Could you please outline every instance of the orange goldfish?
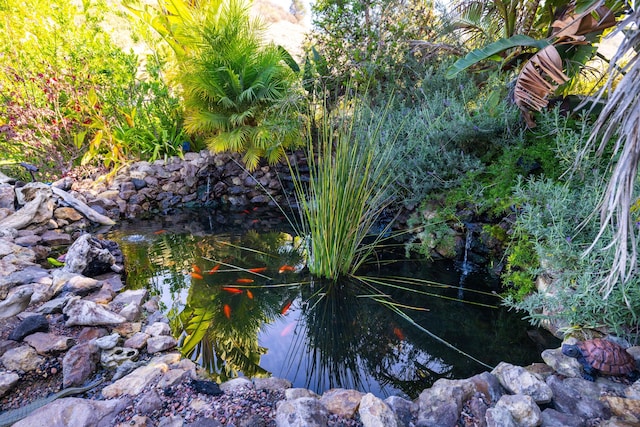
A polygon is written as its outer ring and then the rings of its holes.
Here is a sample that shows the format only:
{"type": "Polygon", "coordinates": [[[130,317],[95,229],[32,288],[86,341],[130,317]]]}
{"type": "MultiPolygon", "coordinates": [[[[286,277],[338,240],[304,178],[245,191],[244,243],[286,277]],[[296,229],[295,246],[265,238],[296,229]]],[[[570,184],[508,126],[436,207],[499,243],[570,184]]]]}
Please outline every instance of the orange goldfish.
{"type": "Polygon", "coordinates": [[[253,293],[249,290],[248,289],[246,290],[247,296],[249,299],[253,299],[254,298],[253,293]]]}
{"type": "Polygon", "coordinates": [[[208,274],[213,274],[218,271],[221,265],[222,264],[218,264],[212,268],[208,271],[208,274]]]}
{"type": "Polygon", "coordinates": [[[232,294],[239,294],[243,292],[242,290],[237,288],[231,287],[221,287],[222,290],[232,294]]]}
{"type": "Polygon", "coordinates": [[[295,267],[288,265],[284,265],[279,268],[279,273],[283,273],[287,271],[291,272],[294,271],[295,271],[295,267]]]}
{"type": "Polygon", "coordinates": [[[230,319],[231,313],[231,307],[227,304],[225,304],[224,307],[224,313],[226,318],[227,316],[227,319],[230,319]]]}
{"type": "Polygon", "coordinates": [[[193,273],[194,272],[198,274],[201,274],[202,272],[200,268],[195,264],[192,264],[193,273]]]}
{"type": "Polygon", "coordinates": [[[285,304],[281,310],[281,314],[283,315],[287,313],[293,301],[293,299],[285,304]]]}
{"type": "Polygon", "coordinates": [[[288,325],[281,331],[280,336],[283,337],[289,335],[293,330],[295,326],[295,323],[292,323],[288,325]]]}
{"type": "Polygon", "coordinates": [[[258,273],[259,273],[263,272],[267,270],[267,267],[260,267],[258,268],[254,268],[248,269],[249,272],[258,273]]]}
{"type": "Polygon", "coordinates": [[[155,235],[159,235],[167,232],[167,230],[162,229],[154,232],[155,235]]]}
{"type": "Polygon", "coordinates": [[[249,283],[253,283],[254,281],[253,279],[245,278],[240,278],[235,281],[238,283],[245,283],[245,284],[249,283]]]}
{"type": "Polygon", "coordinates": [[[398,327],[394,327],[393,330],[394,335],[400,340],[405,340],[405,336],[401,329],[398,327]]]}
{"type": "Polygon", "coordinates": [[[197,279],[203,279],[203,276],[202,275],[195,272],[192,272],[191,275],[192,278],[197,279]]]}

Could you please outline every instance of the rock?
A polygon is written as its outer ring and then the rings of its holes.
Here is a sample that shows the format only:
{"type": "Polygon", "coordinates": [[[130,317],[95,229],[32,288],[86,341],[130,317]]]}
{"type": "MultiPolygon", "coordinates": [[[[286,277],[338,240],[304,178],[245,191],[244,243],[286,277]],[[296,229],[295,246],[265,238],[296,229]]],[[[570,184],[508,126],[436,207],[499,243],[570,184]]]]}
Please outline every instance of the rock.
{"type": "Polygon", "coordinates": [[[329,419],[327,409],[316,399],[308,397],[298,398],[298,399],[279,402],[277,406],[275,421],[277,427],[326,427],[329,419]]]}
{"type": "Polygon", "coordinates": [[[576,358],[565,356],[562,352],[560,347],[556,349],[547,349],[542,352],[541,356],[545,363],[552,368],[556,372],[562,375],[570,377],[581,377],[582,367],[576,358]]]}
{"type": "Polygon", "coordinates": [[[496,407],[490,408],[486,412],[486,418],[485,418],[487,427],[519,427],[515,422],[512,417],[510,411],[504,406],[496,407]]]}
{"type": "MultiPolygon", "coordinates": [[[[399,426],[405,427],[409,427],[411,424],[415,414],[416,414],[418,409],[417,405],[412,402],[397,396],[391,396],[383,400],[393,411],[396,415],[399,426]]],[[[480,419],[484,419],[484,415],[483,417],[480,419]]]]}
{"type": "Polygon", "coordinates": [[[0,184],[0,208],[7,209],[14,213],[15,210],[15,193],[12,185],[4,184],[0,184]]]}
{"type": "Polygon", "coordinates": [[[24,285],[12,289],[4,300],[0,302],[0,318],[9,318],[25,310],[31,302],[31,298],[34,292],[34,287],[29,285],[24,285]]]}
{"type": "Polygon", "coordinates": [[[584,422],[581,418],[574,415],[568,414],[563,413],[551,408],[546,408],[541,414],[542,425],[546,427],[584,427],[584,422]]]}
{"type": "Polygon", "coordinates": [[[148,365],[140,367],[124,377],[119,379],[113,383],[103,388],[102,395],[106,398],[118,397],[124,395],[129,395],[133,396],[137,395],[148,385],[164,373],[168,371],[169,367],[162,357],[152,359],[148,365]]]}
{"type": "Polygon", "coordinates": [[[127,347],[133,348],[138,350],[142,348],[146,345],[149,335],[145,333],[141,332],[136,332],[133,336],[129,338],[124,342],[124,346],[127,347]]]}
{"type": "Polygon", "coordinates": [[[19,381],[20,377],[17,373],[13,372],[0,372],[0,397],[4,396],[7,392],[11,390],[19,381]]]}
{"type": "Polygon", "coordinates": [[[67,327],[72,326],[87,326],[110,325],[121,324],[125,322],[125,318],[104,308],[104,307],[90,301],[76,299],[70,301],[63,310],[63,313],[69,317],[65,324],[67,327]]]}
{"type": "Polygon", "coordinates": [[[520,366],[515,366],[505,362],[501,362],[492,372],[498,379],[503,387],[513,394],[522,394],[531,396],[537,403],[549,403],[553,397],[553,393],[548,385],[537,377],[520,366]]]}
{"type": "Polygon", "coordinates": [[[62,292],[66,292],[81,296],[84,296],[102,287],[102,283],[96,279],[87,277],[80,274],[64,272],[64,270],[58,270],[54,275],[54,281],[58,281],[58,284],[54,287],[59,288],[60,284],[64,283],[62,287],[62,292]]]}
{"type": "Polygon", "coordinates": [[[204,394],[209,395],[215,396],[223,394],[223,392],[218,384],[212,381],[200,380],[192,380],[191,384],[195,392],[204,394]]]}
{"type": "Polygon", "coordinates": [[[137,361],[135,362],[130,360],[126,360],[121,364],[116,367],[116,370],[112,378],[112,381],[115,381],[126,376],[134,370],[144,365],[146,363],[143,361],[137,361]]]}
{"type": "Polygon", "coordinates": [[[183,427],[184,423],[184,420],[179,416],[175,415],[171,415],[169,416],[161,417],[158,423],[158,427],[183,427]]]}
{"type": "Polygon", "coordinates": [[[63,352],[70,348],[75,343],[71,337],[64,336],[60,336],[50,333],[37,332],[24,338],[24,341],[34,348],[39,355],[48,355],[63,352]]]}
{"type": "Polygon", "coordinates": [[[100,361],[102,365],[107,368],[114,368],[123,363],[127,361],[135,361],[138,356],[138,351],[134,349],[121,347],[117,347],[101,351],[100,361]]]}
{"type": "Polygon", "coordinates": [[[0,340],[0,356],[1,356],[7,351],[11,349],[19,347],[20,344],[12,340],[0,340]]]}
{"type": "Polygon", "coordinates": [[[434,383],[432,387],[423,391],[418,397],[417,402],[419,406],[417,427],[455,425],[461,414],[463,402],[471,398],[476,391],[475,386],[470,380],[457,380],[439,379],[434,383]]]}
{"type": "MultiPolygon", "coordinates": [[[[589,419],[600,418],[607,419],[611,417],[611,412],[608,406],[602,402],[598,400],[586,397],[581,394],[581,390],[571,387],[560,379],[555,375],[547,377],[547,383],[550,387],[553,393],[553,399],[552,404],[555,409],[561,412],[574,415],[584,419],[589,419]]],[[[585,379],[580,381],[588,383],[585,379]]]]}
{"type": "Polygon", "coordinates": [[[49,329],[49,323],[45,316],[38,314],[27,317],[21,323],[17,325],[15,329],[9,334],[8,338],[12,340],[20,342],[28,335],[32,334],[36,332],[47,332],[49,329]]]}
{"type": "Polygon", "coordinates": [[[18,246],[14,246],[15,249],[11,255],[7,255],[2,261],[13,256],[16,263],[19,270],[8,271],[8,266],[5,264],[1,270],[5,273],[0,278],[0,298],[6,298],[8,294],[9,289],[23,285],[35,283],[39,283],[44,279],[49,279],[50,272],[38,266],[29,265],[35,260],[35,254],[31,249],[21,248],[18,246]]]}
{"type": "Polygon", "coordinates": [[[0,357],[0,361],[7,370],[29,372],[34,371],[40,367],[45,360],[43,357],[39,356],[33,348],[27,345],[25,345],[8,350],[0,357]]]}
{"type": "Polygon", "coordinates": [[[147,353],[155,353],[167,350],[173,348],[177,345],[178,341],[174,338],[170,336],[151,336],[147,341],[147,353]]]}
{"type": "Polygon", "coordinates": [[[62,362],[63,378],[63,387],[78,386],[83,384],[96,370],[99,357],[99,348],[92,342],[90,341],[75,345],[65,355],[62,362]]]}
{"type": "Polygon", "coordinates": [[[113,300],[111,304],[114,305],[121,305],[125,306],[131,303],[141,306],[144,300],[147,298],[148,292],[146,289],[140,289],[136,290],[127,290],[117,295],[113,300]]]}
{"type": "Polygon", "coordinates": [[[28,235],[16,238],[14,242],[14,243],[18,245],[27,247],[34,246],[40,243],[42,239],[39,235],[33,234],[32,235],[28,235]]]}
{"type": "Polygon", "coordinates": [[[157,388],[162,389],[173,386],[182,382],[193,373],[194,378],[195,376],[195,367],[193,370],[176,368],[178,369],[172,369],[165,373],[160,379],[157,384],[157,388]]]}
{"type": "Polygon", "coordinates": [[[360,402],[359,411],[360,419],[364,427],[394,427],[398,426],[398,423],[396,415],[390,407],[380,399],[370,393],[366,393],[362,398],[360,402]]]}
{"type": "Polygon", "coordinates": [[[49,230],[41,235],[41,239],[43,243],[48,246],[66,246],[72,244],[72,239],[70,235],[59,231],[49,230]]]}
{"type": "Polygon", "coordinates": [[[640,400],[613,396],[604,396],[600,399],[609,406],[613,415],[635,423],[640,423],[640,400]]]}
{"type": "Polygon", "coordinates": [[[59,207],[54,210],[54,217],[57,219],[68,220],[66,221],[73,222],[78,221],[83,218],[83,215],[73,208],[69,207],[59,207]]]}
{"type": "Polygon", "coordinates": [[[346,418],[353,418],[357,410],[364,393],[358,391],[339,388],[331,389],[325,392],[320,399],[320,401],[326,409],[330,412],[346,418]]]}
{"type": "Polygon", "coordinates": [[[116,347],[121,337],[118,333],[113,333],[113,334],[101,337],[95,339],[95,344],[102,350],[108,350],[112,349],[116,347]]]}
{"type": "Polygon", "coordinates": [[[220,384],[221,390],[226,393],[233,392],[237,390],[242,388],[253,389],[254,385],[251,381],[247,379],[242,377],[238,377],[227,381],[220,384]]]}
{"type": "Polygon", "coordinates": [[[132,322],[136,321],[140,318],[141,312],[140,306],[133,302],[132,302],[127,305],[121,310],[120,310],[119,314],[124,317],[127,321],[132,322]]]}
{"type": "Polygon", "coordinates": [[[84,299],[103,305],[109,304],[113,299],[116,295],[113,289],[111,284],[103,282],[98,282],[103,284],[98,291],[91,294],[84,299]]]}
{"type": "Polygon", "coordinates": [[[143,415],[152,415],[154,411],[160,410],[163,406],[163,402],[155,389],[151,389],[142,396],[136,405],[136,413],[143,415]]]}
{"type": "Polygon", "coordinates": [[[45,314],[62,313],[63,308],[66,304],[70,298],[70,296],[65,296],[50,300],[46,302],[39,307],[35,310],[40,313],[45,314]]]}
{"type": "Polygon", "coordinates": [[[541,424],[541,412],[539,408],[532,397],[527,395],[517,394],[519,395],[503,395],[496,404],[495,408],[502,407],[508,410],[515,424],[520,427],[535,427],[541,424]]]}
{"type": "Polygon", "coordinates": [[[80,332],[77,339],[79,343],[83,342],[87,342],[98,338],[106,336],[108,333],[107,329],[103,328],[93,327],[84,327],[80,332]]]}
{"type": "Polygon", "coordinates": [[[254,388],[257,390],[282,391],[286,389],[291,388],[292,384],[288,380],[276,377],[271,377],[267,378],[256,378],[253,380],[254,384],[254,388]]]}
{"type": "Polygon", "coordinates": [[[301,397],[308,397],[317,398],[321,397],[314,392],[310,390],[302,388],[291,388],[285,390],[285,398],[288,400],[294,400],[301,397]]]}
{"type": "Polygon", "coordinates": [[[155,322],[145,328],[145,332],[153,337],[164,336],[170,336],[171,332],[170,328],[168,324],[163,322],[155,322]]]}
{"type": "Polygon", "coordinates": [[[13,427],[36,427],[40,426],[53,427],[109,427],[114,425],[115,416],[125,408],[127,404],[127,400],[123,399],[98,401],[71,397],[56,400],[45,406],[33,412],[28,416],[22,420],[14,424],[13,427]]]}
{"type": "Polygon", "coordinates": [[[116,259],[109,249],[104,247],[103,241],[95,238],[88,234],[84,234],[75,240],[68,251],[65,260],[65,265],[62,269],[68,272],[82,274],[89,276],[100,274],[109,271],[116,263],[116,259]]]}

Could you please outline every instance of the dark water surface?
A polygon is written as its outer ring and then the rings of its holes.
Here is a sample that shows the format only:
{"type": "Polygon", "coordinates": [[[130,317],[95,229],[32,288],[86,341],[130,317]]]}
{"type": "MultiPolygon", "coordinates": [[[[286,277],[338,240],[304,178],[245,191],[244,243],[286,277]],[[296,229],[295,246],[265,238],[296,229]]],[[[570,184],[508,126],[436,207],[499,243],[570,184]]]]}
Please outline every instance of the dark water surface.
{"type": "Polygon", "coordinates": [[[145,288],[160,298],[162,309],[169,318],[174,335],[181,340],[182,351],[208,369],[215,380],[221,381],[241,375],[249,377],[272,375],[289,379],[295,387],[305,387],[320,393],[332,387],[353,388],[382,397],[396,395],[413,398],[439,378],[466,378],[489,369],[477,361],[493,366],[502,361],[525,366],[539,360],[543,344],[530,339],[546,335],[532,328],[516,314],[499,307],[501,301],[490,292],[497,289],[496,281],[456,263],[402,259],[402,250],[380,252],[378,263],[369,267],[362,274],[363,278],[330,284],[314,281],[304,267],[304,252],[300,247],[301,241],[279,215],[255,210],[232,212],[198,210],[122,223],[105,237],[118,241],[125,255],[128,289],[145,288]]]}

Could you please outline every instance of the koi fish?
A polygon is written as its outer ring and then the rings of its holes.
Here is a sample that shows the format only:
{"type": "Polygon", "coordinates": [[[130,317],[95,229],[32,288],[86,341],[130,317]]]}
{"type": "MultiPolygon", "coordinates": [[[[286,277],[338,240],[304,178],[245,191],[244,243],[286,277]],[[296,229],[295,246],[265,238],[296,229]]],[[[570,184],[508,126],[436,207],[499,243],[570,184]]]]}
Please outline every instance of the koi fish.
{"type": "Polygon", "coordinates": [[[235,281],[238,283],[245,283],[245,284],[249,283],[253,283],[254,281],[253,279],[245,278],[240,278],[235,281]]]}
{"type": "Polygon", "coordinates": [[[192,278],[197,279],[203,279],[203,276],[202,275],[195,272],[191,272],[190,274],[192,278]]]}
{"type": "Polygon", "coordinates": [[[251,221],[252,224],[256,224],[260,222],[260,221],[259,219],[255,219],[251,221]]]}
{"type": "Polygon", "coordinates": [[[242,211],[243,214],[249,214],[250,212],[250,211],[245,209],[245,210],[242,211]]]}
{"type": "Polygon", "coordinates": [[[159,235],[163,234],[167,232],[167,230],[162,229],[154,232],[155,235],[159,235]]]}
{"type": "Polygon", "coordinates": [[[290,308],[292,304],[293,300],[291,300],[285,304],[281,310],[281,314],[283,315],[287,313],[290,308]]]}
{"type": "Polygon", "coordinates": [[[230,319],[231,313],[231,307],[227,304],[225,304],[223,309],[224,309],[225,318],[230,319]]]}
{"type": "Polygon", "coordinates": [[[267,267],[260,267],[258,268],[252,268],[247,270],[250,272],[255,273],[259,273],[263,272],[267,270],[267,267]]]}
{"type": "Polygon", "coordinates": [[[294,329],[295,323],[291,323],[288,325],[281,331],[280,336],[283,337],[289,335],[292,331],[294,329]]]}
{"type": "Polygon", "coordinates": [[[287,271],[291,272],[295,271],[295,267],[288,265],[284,265],[279,268],[279,273],[283,273],[287,271]]]}
{"type": "Polygon", "coordinates": [[[394,335],[400,340],[403,341],[405,340],[405,336],[401,329],[397,327],[394,327],[393,330],[394,335]]]}
{"type": "Polygon", "coordinates": [[[212,268],[208,271],[208,275],[209,273],[210,275],[216,273],[219,269],[221,265],[222,264],[218,264],[212,268]]]}
{"type": "Polygon", "coordinates": [[[246,290],[247,296],[249,299],[253,299],[254,298],[253,293],[249,290],[248,289],[246,290]]]}
{"type": "Polygon", "coordinates": [[[198,274],[201,274],[202,272],[200,268],[195,264],[192,264],[193,273],[194,272],[198,274]]]}
{"type": "Polygon", "coordinates": [[[243,291],[240,289],[232,287],[221,287],[222,290],[232,294],[241,294],[243,291]]]}

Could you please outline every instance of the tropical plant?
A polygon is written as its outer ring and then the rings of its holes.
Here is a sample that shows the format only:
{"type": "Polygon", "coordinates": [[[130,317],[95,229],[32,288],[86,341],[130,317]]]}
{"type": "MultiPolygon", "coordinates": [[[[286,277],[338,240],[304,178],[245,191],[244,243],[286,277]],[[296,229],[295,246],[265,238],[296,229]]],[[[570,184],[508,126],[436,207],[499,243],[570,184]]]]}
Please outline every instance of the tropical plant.
{"type": "Polygon", "coordinates": [[[262,36],[262,24],[249,16],[248,2],[241,0],[230,0],[206,2],[171,1],[159,0],[157,6],[147,5],[141,9],[129,4],[130,10],[150,25],[170,46],[175,56],[171,78],[183,97],[185,109],[185,128],[190,134],[202,138],[213,152],[230,151],[243,153],[247,169],[255,169],[262,157],[273,163],[282,158],[285,149],[298,146],[301,141],[300,135],[303,118],[299,111],[300,96],[295,88],[297,65],[282,47],[264,43],[262,36]]]}
{"type": "Polygon", "coordinates": [[[584,64],[595,55],[596,49],[593,44],[600,39],[604,30],[616,24],[615,14],[623,10],[619,2],[611,2],[611,8],[606,6],[602,0],[594,0],[585,5],[578,6],[567,1],[561,14],[550,24],[550,36],[542,39],[536,39],[524,34],[516,34],[489,44],[480,49],[473,50],[454,64],[448,71],[448,76],[453,77],[459,72],[485,60],[496,57],[502,60],[502,67],[520,61],[524,64],[515,80],[513,96],[515,102],[523,112],[524,117],[530,128],[536,125],[529,111],[538,111],[547,106],[549,96],[572,78],[578,75],[581,67],[574,64],[584,64]],[[534,54],[522,49],[532,47],[539,49],[534,54]],[[503,54],[510,51],[509,55],[503,54]]]}
{"type": "MultiPolygon", "coordinates": [[[[577,156],[576,166],[585,161],[594,146],[598,145],[597,154],[601,155],[610,151],[614,169],[599,203],[600,217],[600,230],[587,250],[587,254],[597,251],[598,243],[610,236],[611,242],[607,246],[615,247],[615,254],[611,263],[606,265],[608,272],[599,289],[606,299],[616,289],[621,290],[628,289],[631,282],[637,279],[637,268],[638,221],[632,217],[638,213],[637,182],[638,166],[640,162],[638,123],[640,119],[640,108],[637,97],[640,93],[640,61],[638,57],[638,49],[640,45],[640,32],[637,27],[640,16],[640,12],[637,8],[616,28],[616,33],[622,33],[624,37],[611,61],[607,82],[599,92],[596,101],[605,100],[605,106],[598,118],[586,145],[577,156]]],[[[631,302],[629,297],[625,297],[624,301],[629,306],[631,302]]]]}

